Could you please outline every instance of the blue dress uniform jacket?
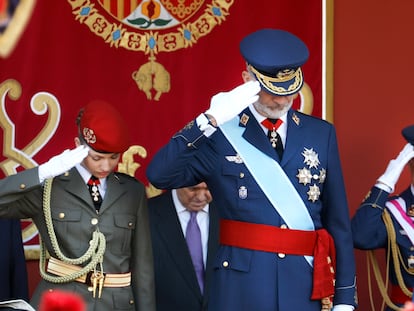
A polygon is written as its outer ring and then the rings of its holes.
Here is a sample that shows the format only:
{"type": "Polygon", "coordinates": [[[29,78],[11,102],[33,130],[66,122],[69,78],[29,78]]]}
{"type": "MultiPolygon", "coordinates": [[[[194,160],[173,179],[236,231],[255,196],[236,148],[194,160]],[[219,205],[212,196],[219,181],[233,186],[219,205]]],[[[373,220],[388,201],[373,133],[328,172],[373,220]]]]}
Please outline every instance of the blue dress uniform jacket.
{"type": "Polygon", "coordinates": [[[214,201],[209,204],[209,227],[207,253],[207,259],[205,272],[204,295],[200,291],[196,275],[184,236],[181,227],[173,201],[171,192],[167,191],[159,196],[149,199],[148,204],[149,215],[154,258],[154,270],[155,278],[157,311],[169,311],[173,310],[186,311],[203,311],[207,310],[208,300],[208,295],[210,288],[214,256],[218,248],[218,211],[214,201]]]}
{"type": "MultiPolygon", "coordinates": [[[[280,164],[305,204],[314,223],[315,229],[326,228],[334,239],[337,255],[335,304],[343,304],[356,305],[354,255],[348,209],[334,127],[327,122],[295,111],[288,111],[287,138],[283,158],[280,164]],[[313,175],[321,176],[306,182],[296,176],[304,168],[310,170],[313,175]],[[307,149],[312,156],[312,163],[320,161],[316,168],[307,165],[303,154],[307,149]],[[310,185],[316,186],[320,193],[316,199],[309,196],[310,185]]],[[[284,221],[271,204],[242,161],[238,161],[235,151],[219,129],[209,138],[203,135],[194,122],[190,122],[185,128],[176,134],[154,157],[147,169],[147,177],[157,187],[165,189],[192,185],[202,181],[206,182],[219,209],[221,218],[277,226],[284,226],[284,221]]],[[[303,256],[285,255],[225,246],[221,246],[216,257],[215,270],[209,304],[209,310],[215,311],[242,310],[278,311],[291,310],[321,310],[321,302],[310,300],[313,282],[312,277],[313,270],[303,256]]],[[[262,152],[278,161],[278,157],[257,121],[248,108],[243,111],[240,126],[245,127],[243,138],[262,152]]]]}
{"type": "MultiPolygon", "coordinates": [[[[59,245],[64,255],[70,258],[77,258],[84,254],[89,247],[89,242],[97,225],[106,238],[106,249],[104,255],[103,268],[106,273],[124,273],[132,271],[131,286],[123,287],[104,287],[100,299],[92,297],[92,293],[86,285],[76,281],[60,284],[50,283],[42,279],[33,295],[31,303],[36,309],[42,292],[54,289],[66,290],[81,295],[86,302],[88,311],[97,310],[119,310],[142,311],[155,310],[155,297],[153,279],[153,264],[146,196],[143,185],[135,179],[127,175],[118,173],[111,173],[107,178],[107,190],[99,214],[97,214],[87,187],[76,168],[72,168],[68,173],[54,178],[53,182],[50,202],[52,219],[59,245]]],[[[50,255],[58,258],[49,238],[42,209],[43,187],[39,184],[38,167],[18,173],[0,180],[0,217],[31,218],[36,225],[50,255]]]]}
{"type": "MultiPolygon", "coordinates": [[[[398,197],[389,197],[389,193],[373,186],[366,199],[362,203],[351,220],[354,242],[354,246],[359,249],[366,250],[381,249],[379,248],[388,249],[388,234],[382,216],[387,201],[398,197]]],[[[414,246],[399,223],[396,220],[394,216],[390,213],[395,231],[397,245],[403,261],[406,266],[408,265],[408,259],[414,255],[414,246]]],[[[405,285],[409,288],[414,288],[414,275],[408,273],[405,269],[401,267],[401,272],[405,285]]],[[[414,198],[410,187],[398,196],[403,199],[408,207],[414,204],[414,198]]],[[[391,284],[398,286],[393,260],[390,260],[389,277],[391,284]]]]}

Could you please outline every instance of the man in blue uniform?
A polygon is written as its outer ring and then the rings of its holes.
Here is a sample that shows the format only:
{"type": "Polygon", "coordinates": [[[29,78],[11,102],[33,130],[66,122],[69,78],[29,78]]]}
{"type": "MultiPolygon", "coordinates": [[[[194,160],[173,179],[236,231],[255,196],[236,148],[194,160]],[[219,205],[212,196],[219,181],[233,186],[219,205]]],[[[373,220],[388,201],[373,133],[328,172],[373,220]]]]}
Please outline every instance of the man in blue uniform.
{"type": "MultiPolygon", "coordinates": [[[[390,297],[384,295],[384,299],[388,306],[387,310],[395,310],[411,299],[414,283],[414,177],[414,124],[403,129],[402,134],[408,142],[396,158],[390,161],[384,173],[378,179],[354,215],[351,221],[355,247],[359,249],[370,250],[382,248],[388,250],[386,259],[390,264],[389,273],[390,297]],[[405,191],[398,195],[390,196],[394,190],[401,173],[408,163],[411,174],[411,183],[405,191]]],[[[380,288],[386,286],[378,278],[380,288]]]]}
{"type": "Polygon", "coordinates": [[[274,29],[263,29],[246,36],[239,45],[247,66],[241,75],[246,83],[231,91],[217,94],[211,100],[210,108],[173,136],[169,143],[157,153],[147,168],[147,177],[157,187],[162,189],[183,187],[206,181],[220,211],[220,248],[216,257],[209,310],[268,311],[303,310],[309,311],[332,310],[353,310],[356,305],[355,282],[355,268],[350,221],[334,127],[326,121],[292,110],[292,101],[303,85],[303,73],[301,67],[310,56],[307,47],[298,37],[286,31],[274,29]]]}

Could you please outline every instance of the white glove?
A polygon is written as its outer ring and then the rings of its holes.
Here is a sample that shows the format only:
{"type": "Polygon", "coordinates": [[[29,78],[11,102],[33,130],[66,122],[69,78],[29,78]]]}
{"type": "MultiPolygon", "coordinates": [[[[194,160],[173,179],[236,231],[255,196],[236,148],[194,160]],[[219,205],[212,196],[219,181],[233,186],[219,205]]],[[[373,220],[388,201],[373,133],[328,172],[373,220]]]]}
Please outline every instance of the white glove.
{"type": "Polygon", "coordinates": [[[384,184],[390,188],[392,193],[399,178],[405,166],[414,156],[414,147],[411,143],[407,143],[397,157],[389,162],[389,163],[384,174],[379,177],[377,181],[384,184]]]}
{"type": "Polygon", "coordinates": [[[222,92],[217,94],[213,96],[210,103],[210,107],[205,113],[210,115],[214,117],[218,126],[230,120],[237,115],[250,104],[258,100],[258,94],[260,90],[260,85],[258,81],[250,81],[239,86],[228,92],[222,92]]]}
{"type": "Polygon", "coordinates": [[[354,306],[350,305],[340,304],[339,305],[335,305],[332,310],[333,311],[352,311],[354,310],[354,306]]]}
{"type": "Polygon", "coordinates": [[[67,171],[79,163],[88,155],[89,147],[81,145],[76,148],[71,150],[68,149],[58,155],[53,157],[45,163],[40,165],[38,169],[39,179],[42,183],[45,179],[57,176],[67,171]]]}

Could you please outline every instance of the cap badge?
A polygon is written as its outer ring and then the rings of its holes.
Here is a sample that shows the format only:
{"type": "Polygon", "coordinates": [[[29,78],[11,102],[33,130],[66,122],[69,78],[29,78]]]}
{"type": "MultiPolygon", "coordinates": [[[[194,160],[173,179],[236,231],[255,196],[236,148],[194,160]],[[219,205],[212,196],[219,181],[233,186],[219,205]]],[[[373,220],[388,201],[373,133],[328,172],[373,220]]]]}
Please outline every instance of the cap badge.
{"type": "Polygon", "coordinates": [[[85,140],[88,144],[92,144],[96,143],[96,136],[93,130],[85,127],[83,130],[83,136],[85,140]]]}
{"type": "Polygon", "coordinates": [[[279,71],[274,77],[266,75],[260,72],[255,68],[251,65],[249,65],[249,68],[256,77],[262,86],[272,93],[275,93],[281,96],[288,95],[295,93],[299,90],[302,85],[303,81],[303,76],[302,71],[300,67],[295,70],[291,69],[287,69],[279,71]],[[289,85],[286,87],[280,85],[280,83],[285,83],[290,81],[289,85]]]}
{"type": "Polygon", "coordinates": [[[290,80],[294,77],[296,71],[292,69],[286,69],[279,71],[276,75],[277,80],[281,81],[279,82],[284,82],[290,80]]]}

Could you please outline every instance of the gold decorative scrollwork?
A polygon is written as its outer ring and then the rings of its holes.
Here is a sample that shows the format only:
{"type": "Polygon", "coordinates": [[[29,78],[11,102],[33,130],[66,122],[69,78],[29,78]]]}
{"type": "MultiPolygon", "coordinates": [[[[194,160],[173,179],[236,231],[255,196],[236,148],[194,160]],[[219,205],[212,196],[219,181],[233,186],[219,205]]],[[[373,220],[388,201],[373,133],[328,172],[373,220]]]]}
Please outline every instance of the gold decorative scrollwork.
{"type": "Polygon", "coordinates": [[[117,25],[108,21],[105,16],[99,13],[94,4],[89,0],[68,0],[76,19],[81,23],[85,23],[94,34],[103,38],[105,42],[117,48],[122,47],[128,50],[145,52],[146,55],[152,50],[155,54],[159,52],[170,52],[190,46],[200,38],[209,34],[214,27],[221,24],[229,14],[229,9],[235,0],[214,0],[208,5],[203,13],[194,22],[184,25],[175,32],[170,32],[163,34],[156,32],[149,36],[147,32],[143,31],[139,32],[129,31],[129,29],[119,24],[117,25]]]}
{"type": "Polygon", "coordinates": [[[137,145],[133,145],[128,148],[128,150],[123,153],[122,157],[122,161],[118,165],[118,171],[127,174],[131,176],[134,176],[136,171],[141,165],[138,163],[134,161],[134,155],[138,155],[142,158],[146,158],[147,154],[147,152],[145,148],[141,146],[137,145]]]}
{"type": "MultiPolygon", "coordinates": [[[[6,109],[6,97],[12,100],[16,100],[20,98],[22,91],[20,83],[12,79],[8,79],[0,84],[0,96],[1,100],[0,119],[0,126],[3,130],[3,156],[6,158],[0,163],[0,167],[6,176],[16,173],[16,168],[20,166],[27,169],[37,166],[37,163],[33,160],[33,156],[51,139],[56,130],[60,120],[60,108],[58,100],[52,95],[44,92],[40,92],[34,95],[31,100],[30,105],[32,112],[37,115],[42,115],[49,112],[46,123],[38,135],[31,140],[21,151],[15,147],[15,125],[8,115],[6,109]]],[[[34,235],[37,229],[33,222],[23,228],[22,235],[23,241],[30,240],[34,235]]],[[[39,255],[38,250],[30,249],[25,249],[25,255],[27,259],[37,259],[39,255]]]]}
{"type": "MultiPolygon", "coordinates": [[[[118,165],[118,171],[129,175],[134,177],[136,171],[141,165],[134,161],[134,155],[138,155],[142,158],[146,158],[147,152],[145,148],[137,145],[133,145],[128,148],[128,150],[123,153],[122,157],[122,161],[118,165]]],[[[149,184],[146,188],[147,197],[151,197],[160,194],[162,191],[149,184]]]]}
{"type": "Polygon", "coordinates": [[[132,75],[133,80],[135,81],[139,89],[143,91],[146,95],[147,99],[150,100],[153,98],[151,91],[153,88],[156,92],[154,98],[154,100],[158,101],[163,93],[169,93],[171,85],[170,80],[170,75],[163,65],[155,61],[155,57],[153,56],[149,58],[150,61],[141,66],[138,70],[134,71],[132,75]]]}
{"type": "Polygon", "coordinates": [[[32,110],[36,115],[41,115],[49,111],[47,122],[38,135],[25,147],[21,150],[16,149],[14,140],[15,134],[15,125],[7,114],[5,106],[6,99],[6,95],[13,100],[20,98],[22,90],[20,84],[15,80],[9,79],[0,84],[1,109],[0,110],[0,126],[3,130],[3,155],[7,158],[0,163],[0,167],[7,176],[16,172],[16,167],[21,166],[27,169],[37,166],[37,163],[33,160],[33,156],[51,139],[57,128],[60,118],[60,109],[58,101],[53,95],[43,92],[39,92],[32,97],[30,105],[32,110]]]}
{"type": "Polygon", "coordinates": [[[303,103],[302,108],[302,112],[311,115],[313,110],[314,104],[313,94],[311,89],[309,85],[305,82],[300,92],[300,94],[302,98],[303,103]]]}
{"type": "Polygon", "coordinates": [[[295,94],[295,99],[297,95],[298,96],[300,97],[300,104],[299,111],[300,111],[306,114],[312,115],[312,113],[314,105],[314,100],[312,91],[309,85],[305,82],[304,83],[300,91],[300,92],[295,94]]]}

